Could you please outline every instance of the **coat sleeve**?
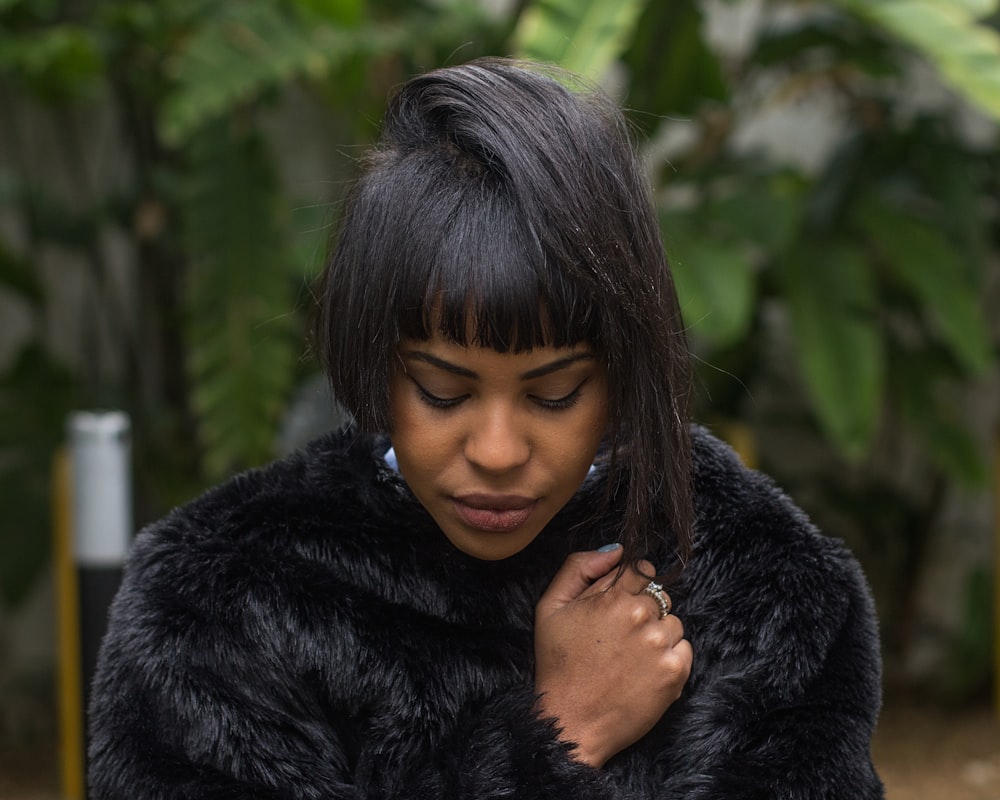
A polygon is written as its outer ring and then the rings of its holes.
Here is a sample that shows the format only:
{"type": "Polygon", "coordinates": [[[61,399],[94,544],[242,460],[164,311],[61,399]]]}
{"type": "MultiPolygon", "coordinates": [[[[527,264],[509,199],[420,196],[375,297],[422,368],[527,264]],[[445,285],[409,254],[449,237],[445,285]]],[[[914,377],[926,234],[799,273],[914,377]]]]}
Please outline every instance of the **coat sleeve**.
{"type": "Polygon", "coordinates": [[[665,797],[705,800],[787,799],[878,800],[884,792],[871,760],[871,740],[881,702],[881,660],[874,604],[859,565],[842,544],[821,534],[797,507],[763,475],[746,470],[723,444],[699,435],[696,450],[699,522],[696,552],[684,571],[684,590],[677,606],[695,653],[694,669],[681,701],[664,717],[663,746],[658,754],[665,797]]]}
{"type": "Polygon", "coordinates": [[[870,602],[862,586],[842,603],[828,609],[838,617],[835,625],[814,628],[807,604],[800,606],[801,620],[790,619],[788,629],[813,628],[811,637],[793,637],[785,630],[777,633],[788,637],[784,648],[769,642],[753,657],[727,659],[715,648],[705,647],[702,658],[720,658],[675,710],[682,725],[672,730],[673,745],[657,757],[663,759],[663,797],[708,800],[812,800],[881,800],[885,794],[871,758],[871,740],[880,704],[880,674],[878,644],[870,602]]]}
{"type": "MultiPolygon", "coordinates": [[[[308,675],[283,675],[290,657],[281,638],[259,626],[268,614],[266,593],[242,591],[226,596],[219,563],[207,556],[193,561],[171,525],[162,523],[139,537],[110,613],[108,630],[101,647],[91,696],[88,782],[93,799],[132,798],[354,798],[347,776],[342,734],[303,688],[308,675]]],[[[267,569],[266,564],[247,565],[249,571],[267,569]]]]}

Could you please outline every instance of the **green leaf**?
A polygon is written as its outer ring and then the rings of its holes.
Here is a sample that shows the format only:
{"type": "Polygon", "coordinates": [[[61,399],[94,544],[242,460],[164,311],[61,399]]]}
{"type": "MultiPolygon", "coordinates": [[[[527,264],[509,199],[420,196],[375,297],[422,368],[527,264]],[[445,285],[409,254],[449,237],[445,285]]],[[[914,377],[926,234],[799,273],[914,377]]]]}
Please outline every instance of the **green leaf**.
{"type": "Polygon", "coordinates": [[[868,0],[835,0],[838,4],[858,15],[875,23],[899,39],[916,48],[936,66],[945,80],[972,102],[996,119],[1000,119],[1000,33],[976,20],[983,10],[990,12],[996,5],[982,0],[868,0]]]}
{"type": "Polygon", "coordinates": [[[80,26],[63,24],[32,31],[20,31],[13,35],[0,31],[0,74],[9,73],[45,100],[60,101],[89,95],[95,91],[103,71],[103,61],[94,33],[80,26]]]}
{"type": "Polygon", "coordinates": [[[295,254],[295,263],[302,266],[304,277],[310,279],[316,276],[321,269],[330,244],[331,237],[335,224],[333,208],[325,204],[294,207],[291,217],[291,233],[295,254]]]}
{"type": "Polygon", "coordinates": [[[970,487],[982,487],[988,482],[989,474],[985,453],[966,425],[966,415],[959,401],[962,393],[955,381],[948,380],[948,367],[922,349],[912,354],[895,352],[889,362],[889,383],[894,399],[904,418],[926,448],[932,460],[950,476],[970,487]]]}
{"type": "Polygon", "coordinates": [[[645,0],[538,0],[527,7],[519,20],[513,35],[514,49],[519,57],[559,65],[591,80],[600,79],[623,50],[645,5],[645,0]]]}
{"type": "Polygon", "coordinates": [[[779,273],[790,312],[795,349],[805,384],[821,427],[831,442],[848,458],[857,459],[865,453],[871,442],[877,425],[884,384],[884,347],[875,318],[876,295],[869,267],[858,250],[845,244],[809,240],[800,242],[779,264],[779,273]]]}
{"type": "Polygon", "coordinates": [[[723,191],[711,193],[702,210],[704,224],[712,238],[737,239],[768,254],[779,254],[790,246],[799,229],[804,209],[803,198],[807,184],[799,175],[779,173],[764,176],[744,175],[735,183],[727,178],[723,191]]]}
{"type": "MultiPolygon", "coordinates": [[[[330,56],[322,53],[299,20],[284,13],[278,5],[264,0],[241,0],[241,2],[219,4],[218,13],[195,29],[185,47],[168,62],[168,69],[179,89],[169,97],[163,107],[161,129],[165,140],[177,144],[201,124],[251,99],[265,87],[288,80],[291,76],[305,72],[326,70],[330,56]]],[[[329,42],[333,54],[349,46],[347,31],[339,31],[343,40],[329,42]]],[[[335,39],[337,31],[330,28],[331,39],[335,39]]]]}
{"type": "Polygon", "coordinates": [[[631,117],[649,133],[663,116],[691,115],[707,101],[722,101],[728,96],[728,90],[720,63],[702,36],[703,18],[699,6],[691,0],[675,0],[669,3],[659,2],[647,3],[635,31],[634,38],[624,59],[633,77],[630,82],[627,103],[631,117]]]}
{"type": "Polygon", "coordinates": [[[941,337],[968,371],[982,374],[994,363],[990,333],[978,288],[969,281],[963,253],[953,246],[944,234],[923,220],[909,215],[868,197],[857,208],[855,215],[858,224],[867,234],[874,249],[881,254],[897,279],[914,295],[928,314],[941,337]]]}
{"type": "Polygon", "coordinates": [[[973,18],[981,19],[996,13],[1000,7],[1000,0],[952,0],[952,5],[960,8],[968,15],[973,18]]]}
{"type": "Polygon", "coordinates": [[[237,3],[215,3],[215,15],[198,26],[184,45],[167,64],[176,87],[164,104],[159,128],[166,142],[180,144],[199,127],[259,98],[265,91],[299,79],[322,80],[356,57],[405,52],[415,47],[446,43],[453,49],[486,22],[486,11],[467,3],[433,13],[418,10],[391,21],[350,26],[338,25],[311,12],[298,16],[286,13],[271,0],[241,0],[237,3]]]}
{"type": "Polygon", "coordinates": [[[293,0],[298,10],[305,15],[340,25],[351,27],[361,23],[364,13],[364,0],[293,0]]]}
{"type": "Polygon", "coordinates": [[[749,328],[756,298],[756,282],[745,247],[714,240],[703,232],[694,228],[685,215],[665,213],[660,218],[671,261],[671,268],[686,323],[694,336],[703,339],[714,347],[727,347],[741,338],[749,328]]]}
{"type": "Polygon", "coordinates": [[[975,281],[981,280],[988,269],[991,248],[990,237],[992,211],[989,204],[984,202],[984,191],[990,191],[985,184],[992,172],[987,154],[968,149],[965,145],[955,141],[960,134],[953,133],[949,126],[935,126],[928,124],[917,129],[911,160],[923,166],[925,173],[923,179],[924,192],[932,198],[942,223],[938,226],[942,234],[947,234],[966,255],[962,274],[975,281]]]}
{"type": "Polygon", "coordinates": [[[291,388],[295,365],[301,351],[292,318],[295,300],[291,277],[293,258],[287,239],[287,225],[272,161],[259,134],[244,118],[229,124],[218,123],[205,128],[192,138],[188,150],[189,162],[181,214],[184,237],[189,251],[196,255],[187,289],[189,315],[187,331],[193,400],[198,413],[207,474],[216,479],[230,470],[265,461],[273,455],[273,443],[281,409],[291,388]]]}
{"type": "Polygon", "coordinates": [[[899,59],[895,57],[884,36],[871,26],[843,16],[825,15],[816,16],[808,15],[798,23],[766,29],[757,40],[749,59],[753,64],[766,67],[773,66],[786,67],[807,63],[812,70],[827,62],[836,69],[848,62],[854,69],[859,67],[869,74],[881,76],[898,74],[900,70],[899,59]],[[815,57],[818,53],[826,57],[821,61],[815,57]]]}

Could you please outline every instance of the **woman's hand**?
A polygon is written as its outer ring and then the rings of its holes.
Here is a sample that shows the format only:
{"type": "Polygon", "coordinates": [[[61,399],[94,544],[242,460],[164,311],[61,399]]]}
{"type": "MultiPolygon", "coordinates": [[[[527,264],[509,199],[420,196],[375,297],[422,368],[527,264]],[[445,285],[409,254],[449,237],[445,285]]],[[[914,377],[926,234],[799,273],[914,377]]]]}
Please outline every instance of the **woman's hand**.
{"type": "MultiPolygon", "coordinates": [[[[615,584],[614,576],[623,551],[620,547],[608,552],[593,551],[570,554],[536,606],[535,627],[535,686],[542,715],[558,720],[562,739],[576,743],[576,757],[596,768],[644,735],[679,696],[690,673],[693,653],[689,643],[683,639],[683,625],[673,614],[661,619],[656,601],[642,592],[651,580],[630,567],[615,584]]],[[[656,570],[647,562],[640,562],[639,568],[651,575],[656,570]]]]}

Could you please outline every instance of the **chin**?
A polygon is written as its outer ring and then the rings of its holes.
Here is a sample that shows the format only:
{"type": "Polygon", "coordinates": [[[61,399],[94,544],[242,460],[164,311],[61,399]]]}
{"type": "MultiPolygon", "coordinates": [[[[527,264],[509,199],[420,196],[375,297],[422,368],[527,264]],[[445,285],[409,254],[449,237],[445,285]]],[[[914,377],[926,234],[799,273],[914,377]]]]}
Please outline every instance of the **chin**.
{"type": "Polygon", "coordinates": [[[486,541],[478,541],[472,540],[467,536],[454,536],[448,535],[447,537],[456,548],[470,557],[485,561],[502,561],[519,553],[529,546],[537,536],[537,532],[529,537],[522,535],[479,533],[476,538],[485,537],[486,541]],[[509,537],[506,541],[488,542],[488,537],[504,538],[509,537]]]}

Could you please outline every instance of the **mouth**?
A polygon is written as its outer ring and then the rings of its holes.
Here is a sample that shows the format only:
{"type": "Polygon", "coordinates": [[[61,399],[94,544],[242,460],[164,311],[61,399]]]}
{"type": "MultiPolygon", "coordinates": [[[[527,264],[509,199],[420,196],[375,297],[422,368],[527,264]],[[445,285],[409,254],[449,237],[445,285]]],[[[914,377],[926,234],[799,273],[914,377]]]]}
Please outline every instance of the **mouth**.
{"type": "Polygon", "coordinates": [[[527,521],[535,508],[537,501],[531,498],[513,495],[468,494],[451,498],[456,512],[463,522],[471,527],[488,532],[508,532],[517,529],[527,521]]]}

